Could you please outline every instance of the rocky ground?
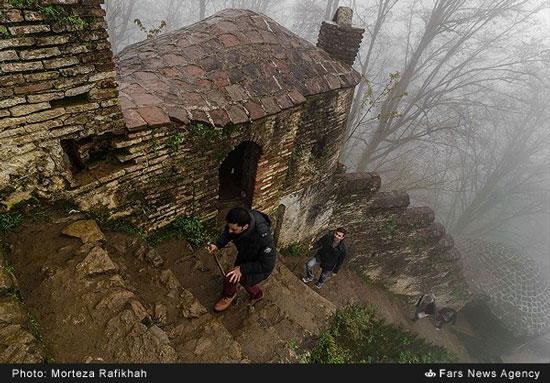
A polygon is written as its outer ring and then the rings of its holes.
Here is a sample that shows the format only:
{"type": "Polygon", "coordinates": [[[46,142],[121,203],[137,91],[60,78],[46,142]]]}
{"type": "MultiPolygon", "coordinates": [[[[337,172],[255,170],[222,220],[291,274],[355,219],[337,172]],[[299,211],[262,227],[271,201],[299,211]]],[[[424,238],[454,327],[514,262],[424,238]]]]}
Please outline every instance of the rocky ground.
{"type": "MultiPolygon", "coordinates": [[[[135,236],[112,232],[102,232],[95,222],[78,215],[68,215],[46,223],[26,222],[8,237],[11,247],[8,256],[15,277],[0,268],[0,362],[71,362],[196,363],[299,362],[304,359],[334,311],[349,304],[375,305],[388,322],[410,330],[429,342],[443,346],[456,355],[460,362],[478,362],[469,354],[460,336],[473,334],[468,322],[459,315],[457,324],[435,331],[432,317],[416,322],[411,321],[413,307],[401,298],[363,281],[353,272],[345,268],[320,290],[301,282],[305,259],[281,256],[273,274],[262,286],[266,297],[254,306],[249,305],[247,293],[241,288],[238,297],[227,311],[220,313],[213,312],[213,305],[221,295],[222,278],[212,256],[203,249],[193,250],[184,240],[171,240],[154,249],[135,236]],[[43,342],[37,342],[36,329],[43,342]]],[[[236,251],[229,247],[220,251],[218,255],[224,269],[230,270],[236,251]]]]}

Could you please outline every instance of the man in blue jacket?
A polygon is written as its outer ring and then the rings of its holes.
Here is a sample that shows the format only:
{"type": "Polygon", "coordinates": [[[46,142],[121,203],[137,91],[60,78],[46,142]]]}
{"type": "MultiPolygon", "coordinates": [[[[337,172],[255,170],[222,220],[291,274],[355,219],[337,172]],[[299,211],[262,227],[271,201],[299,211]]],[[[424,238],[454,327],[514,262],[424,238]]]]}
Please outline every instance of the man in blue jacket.
{"type": "Polygon", "coordinates": [[[258,284],[267,278],[274,269],[276,258],[276,252],[273,237],[271,231],[271,221],[269,216],[256,210],[251,210],[239,207],[235,207],[229,211],[226,217],[226,225],[223,232],[215,244],[209,244],[207,248],[210,253],[222,248],[232,240],[238,250],[238,254],[234,264],[234,268],[225,275],[223,289],[223,297],[214,305],[214,311],[221,312],[228,308],[237,295],[237,289],[239,282],[250,295],[251,306],[262,299],[264,295],[258,284]]]}
{"type": "Polygon", "coordinates": [[[311,249],[319,249],[315,256],[310,259],[306,264],[306,277],[302,278],[302,282],[309,283],[314,279],[313,267],[320,263],[322,271],[318,281],[315,285],[319,290],[323,286],[330,273],[337,274],[347,254],[347,249],[343,239],[346,233],[346,229],[339,227],[332,233],[327,234],[308,248],[311,249]]]}

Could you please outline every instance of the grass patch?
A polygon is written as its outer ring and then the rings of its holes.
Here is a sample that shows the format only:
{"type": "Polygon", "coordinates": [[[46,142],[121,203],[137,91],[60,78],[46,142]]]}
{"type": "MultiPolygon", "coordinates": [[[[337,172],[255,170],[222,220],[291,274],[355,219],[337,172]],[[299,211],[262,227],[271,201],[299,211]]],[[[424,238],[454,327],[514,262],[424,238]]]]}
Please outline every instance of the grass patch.
{"type": "Polygon", "coordinates": [[[131,222],[125,219],[117,219],[115,220],[102,220],[99,224],[102,230],[109,231],[119,232],[137,236],[144,240],[145,238],[143,229],[139,227],[131,222]]]}
{"type": "Polygon", "coordinates": [[[35,318],[29,313],[27,313],[28,318],[34,334],[37,339],[42,343],[43,343],[43,338],[39,328],[39,325],[35,318]]]}
{"type": "Polygon", "coordinates": [[[305,253],[306,249],[301,245],[297,242],[293,242],[288,246],[282,249],[281,250],[281,254],[284,256],[294,257],[298,257],[305,253]]]}
{"type": "Polygon", "coordinates": [[[156,246],[163,242],[172,239],[184,239],[195,249],[206,243],[209,239],[215,235],[215,229],[213,225],[207,224],[195,217],[179,217],[171,223],[152,233],[146,237],[146,242],[152,246],[156,246]]]}
{"type": "Polygon", "coordinates": [[[456,362],[456,357],[442,347],[436,346],[423,341],[409,331],[386,324],[384,319],[378,318],[376,309],[370,307],[350,306],[337,312],[333,318],[329,328],[322,333],[317,345],[311,352],[308,363],[322,363],[326,364],[339,363],[449,363],[456,362]]]}
{"type": "Polygon", "coordinates": [[[377,231],[381,233],[394,234],[398,233],[398,217],[396,216],[392,216],[389,221],[385,224],[376,228],[377,231]]]}
{"type": "Polygon", "coordinates": [[[21,223],[23,219],[23,215],[17,212],[10,213],[0,213],[0,231],[2,234],[6,234],[17,227],[21,223]]]}

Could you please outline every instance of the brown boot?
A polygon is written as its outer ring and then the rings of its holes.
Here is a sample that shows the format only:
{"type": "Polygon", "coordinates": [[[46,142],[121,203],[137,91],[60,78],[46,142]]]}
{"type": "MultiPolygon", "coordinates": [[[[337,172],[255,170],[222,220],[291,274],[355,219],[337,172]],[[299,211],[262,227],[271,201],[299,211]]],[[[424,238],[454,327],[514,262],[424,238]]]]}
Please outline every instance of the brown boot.
{"type": "Polygon", "coordinates": [[[223,297],[215,304],[214,309],[215,312],[220,312],[226,310],[237,296],[237,294],[235,294],[231,297],[223,297]]]}
{"type": "Polygon", "coordinates": [[[263,291],[261,291],[259,296],[255,298],[253,298],[251,297],[249,301],[250,305],[252,306],[264,298],[264,294],[263,291]]]}

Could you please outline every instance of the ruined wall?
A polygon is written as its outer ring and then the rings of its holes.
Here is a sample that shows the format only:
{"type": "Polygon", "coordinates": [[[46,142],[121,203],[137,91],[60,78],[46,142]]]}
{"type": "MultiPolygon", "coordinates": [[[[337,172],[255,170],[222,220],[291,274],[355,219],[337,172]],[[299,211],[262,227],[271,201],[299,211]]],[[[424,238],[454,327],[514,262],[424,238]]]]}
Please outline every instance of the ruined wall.
{"type": "Polygon", "coordinates": [[[305,105],[299,121],[299,128],[295,139],[296,143],[291,156],[291,161],[287,177],[285,194],[291,194],[332,176],[338,165],[338,158],[343,145],[345,129],[353,96],[354,88],[350,88],[339,91],[323,94],[309,99],[305,105]]]}
{"type": "MultiPolygon", "coordinates": [[[[73,181],[70,169],[71,164],[62,145],[70,146],[72,142],[85,139],[91,142],[107,132],[121,133],[123,126],[122,117],[118,103],[114,67],[110,45],[107,39],[105,12],[99,7],[103,0],[44,0],[29,2],[2,0],[0,11],[0,163],[0,198],[7,206],[29,197],[34,192],[42,196],[51,197],[70,187],[73,181]]],[[[86,158],[90,151],[81,154],[86,158]]]]}
{"type": "Polygon", "coordinates": [[[420,295],[427,292],[435,293],[439,307],[450,306],[458,310],[469,301],[470,296],[458,261],[459,253],[453,246],[453,238],[445,233],[445,229],[441,224],[434,222],[435,214],[429,207],[409,207],[409,197],[407,193],[399,191],[385,192],[377,192],[381,184],[379,176],[375,173],[353,173],[342,176],[343,187],[340,191],[338,203],[335,207],[334,224],[347,227],[349,231],[348,244],[351,257],[349,261],[352,266],[368,279],[382,284],[392,292],[408,296],[412,303],[420,295]]]}
{"type": "Polygon", "coordinates": [[[327,179],[335,171],[352,90],[347,90],[313,97],[300,106],[248,123],[216,127],[203,123],[176,124],[163,117],[163,113],[155,113],[153,108],[141,116],[125,116],[129,133],[114,139],[113,147],[127,154],[118,155],[120,159],[133,165],[75,188],[81,208],[87,210],[103,206],[116,211],[115,216],[135,216],[137,222],[147,222],[147,229],[154,229],[165,225],[177,217],[183,215],[210,219],[216,216],[219,191],[219,167],[229,152],[243,142],[250,141],[259,145],[262,151],[258,164],[252,206],[275,216],[282,197],[313,180],[327,179]],[[316,146],[330,149],[330,153],[321,159],[312,158],[311,151],[316,146]],[[308,172],[312,161],[318,164],[314,172],[308,172]],[[295,144],[300,145],[300,149],[295,151],[295,144]]]}
{"type": "Polygon", "coordinates": [[[434,212],[428,207],[409,207],[409,194],[400,191],[378,192],[381,185],[380,177],[375,173],[335,174],[332,178],[289,195],[282,199],[284,210],[278,241],[279,247],[287,246],[293,242],[309,243],[312,238],[316,238],[339,226],[345,227],[348,231],[346,242],[350,251],[346,264],[370,281],[384,285],[388,290],[408,297],[411,303],[420,295],[430,291],[435,293],[439,307],[447,305],[459,309],[471,299],[458,261],[459,253],[453,246],[453,238],[445,233],[444,227],[434,221],[434,212]]]}
{"type": "Polygon", "coordinates": [[[219,189],[219,168],[226,155],[242,142],[251,141],[263,148],[258,166],[253,206],[268,211],[275,209],[283,192],[282,185],[286,172],[300,113],[300,109],[294,109],[250,123],[222,128],[203,124],[176,125],[171,123],[156,122],[151,118],[140,126],[131,126],[131,132],[115,141],[115,147],[127,150],[127,159],[135,162],[133,166],[85,185],[75,190],[79,194],[78,201],[83,209],[92,209],[96,206],[105,206],[116,211],[117,216],[131,215],[139,217],[138,222],[146,222],[147,229],[154,229],[165,225],[180,215],[195,216],[206,219],[216,217],[219,189]]]}

